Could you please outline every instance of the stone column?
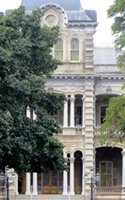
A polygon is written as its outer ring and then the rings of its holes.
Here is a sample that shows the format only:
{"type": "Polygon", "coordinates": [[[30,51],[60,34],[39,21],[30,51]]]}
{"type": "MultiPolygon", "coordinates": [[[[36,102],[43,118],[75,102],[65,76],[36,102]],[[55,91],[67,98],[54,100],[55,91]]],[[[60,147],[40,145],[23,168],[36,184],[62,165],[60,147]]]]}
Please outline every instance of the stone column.
{"type": "Polygon", "coordinates": [[[65,101],[63,115],[63,127],[68,127],[68,101],[65,101]]]}
{"type": "Polygon", "coordinates": [[[125,187],[125,151],[122,151],[122,187],[125,187]]]}
{"type": "Polygon", "coordinates": [[[84,117],[85,119],[84,114],[85,114],[84,111],[84,97],[80,98],[82,99],[82,126],[83,128],[85,126],[84,121],[84,117]]]}
{"type": "Polygon", "coordinates": [[[30,189],[31,185],[30,181],[31,183],[30,178],[30,173],[28,171],[26,174],[26,193],[24,194],[29,195],[31,195],[30,189]]]}
{"type": "Polygon", "coordinates": [[[74,195],[74,162],[75,158],[70,158],[70,195],[74,195]]]}
{"type": "Polygon", "coordinates": [[[70,99],[70,127],[74,127],[74,103],[75,99],[76,98],[72,97],[70,99]]]}
{"type": "Polygon", "coordinates": [[[18,176],[19,175],[15,174],[15,191],[16,195],[20,194],[18,192],[18,176]]]}
{"type": "Polygon", "coordinates": [[[81,195],[84,195],[84,186],[85,178],[84,175],[85,177],[84,170],[84,160],[86,159],[82,158],[81,157],[82,161],[82,191],[81,195]]]}
{"type": "Polygon", "coordinates": [[[67,175],[67,171],[63,171],[63,195],[68,195],[67,190],[67,182],[68,184],[67,175]]]}
{"type": "Polygon", "coordinates": [[[31,194],[35,195],[39,194],[37,192],[37,173],[33,173],[33,193],[31,194]]]}

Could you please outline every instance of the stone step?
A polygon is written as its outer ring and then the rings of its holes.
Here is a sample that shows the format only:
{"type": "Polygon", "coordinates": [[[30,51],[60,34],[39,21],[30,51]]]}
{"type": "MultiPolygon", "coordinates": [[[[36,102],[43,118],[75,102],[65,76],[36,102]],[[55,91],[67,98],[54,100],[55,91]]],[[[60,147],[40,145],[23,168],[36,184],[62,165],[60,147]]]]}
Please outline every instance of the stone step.
{"type": "Polygon", "coordinates": [[[17,195],[15,199],[16,200],[84,200],[84,196],[82,195],[55,195],[51,194],[53,195],[17,195]]]}

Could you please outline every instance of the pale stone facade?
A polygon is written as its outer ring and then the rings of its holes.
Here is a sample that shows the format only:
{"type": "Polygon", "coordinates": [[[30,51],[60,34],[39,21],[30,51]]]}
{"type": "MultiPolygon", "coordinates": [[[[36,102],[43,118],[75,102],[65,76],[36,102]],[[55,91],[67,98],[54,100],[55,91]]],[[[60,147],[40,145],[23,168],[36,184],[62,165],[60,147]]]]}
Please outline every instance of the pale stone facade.
{"type": "MultiPolygon", "coordinates": [[[[57,136],[61,142],[65,145],[64,153],[64,157],[69,160],[70,170],[62,174],[58,171],[55,176],[50,170],[44,174],[34,174],[27,173],[26,178],[23,182],[22,194],[19,195],[18,190],[18,178],[17,176],[15,187],[15,200],[32,199],[56,199],[60,200],[65,199],[90,199],[90,183],[90,172],[92,168],[94,171],[94,180],[97,173],[100,173],[100,181],[96,185],[94,191],[95,199],[125,199],[125,143],[119,144],[113,149],[110,147],[100,146],[97,137],[99,133],[97,129],[105,115],[105,109],[109,102],[109,98],[125,93],[121,89],[124,79],[123,73],[119,73],[116,63],[114,49],[112,48],[94,48],[93,43],[93,35],[95,34],[97,23],[95,11],[83,11],[81,4],[79,0],[70,0],[70,3],[65,0],[39,0],[34,5],[34,0],[30,1],[23,0],[22,4],[26,6],[27,13],[31,13],[31,9],[40,7],[44,13],[44,15],[41,21],[41,25],[46,24],[50,26],[56,25],[60,26],[59,40],[62,40],[62,49],[57,49],[59,54],[61,50],[63,65],[59,66],[52,76],[52,79],[47,80],[46,88],[50,91],[53,91],[59,93],[65,93],[68,99],[65,103],[63,111],[58,113],[59,124],[62,126],[62,133],[57,136]],[[72,47],[72,41],[77,42],[78,48],[72,47]],[[85,178],[86,173],[88,175],[87,184],[85,178]],[[52,183],[54,179],[55,183],[52,183]]],[[[55,49],[53,49],[52,55],[56,57],[55,49]]]]}

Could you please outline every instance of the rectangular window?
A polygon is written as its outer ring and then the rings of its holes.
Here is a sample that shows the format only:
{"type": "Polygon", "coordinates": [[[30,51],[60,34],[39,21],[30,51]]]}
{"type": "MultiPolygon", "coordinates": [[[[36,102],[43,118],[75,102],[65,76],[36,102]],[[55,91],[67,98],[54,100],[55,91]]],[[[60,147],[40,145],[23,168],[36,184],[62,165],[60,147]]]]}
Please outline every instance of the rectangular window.
{"type": "Polygon", "coordinates": [[[75,127],[77,125],[81,125],[82,123],[82,107],[80,106],[75,106],[75,127]]]}
{"type": "Polygon", "coordinates": [[[79,41],[77,39],[73,39],[71,42],[70,56],[70,60],[73,62],[79,62],[79,41]]]}
{"type": "Polygon", "coordinates": [[[112,187],[113,177],[113,163],[109,161],[104,161],[100,162],[100,186],[103,187],[112,187]]]}
{"type": "Polygon", "coordinates": [[[105,121],[104,118],[105,120],[106,114],[106,110],[108,106],[101,106],[101,111],[100,118],[100,122],[102,125],[105,121]]]}
{"type": "Polygon", "coordinates": [[[63,61],[63,41],[60,39],[58,39],[57,42],[54,47],[54,57],[58,60],[63,61]]]}

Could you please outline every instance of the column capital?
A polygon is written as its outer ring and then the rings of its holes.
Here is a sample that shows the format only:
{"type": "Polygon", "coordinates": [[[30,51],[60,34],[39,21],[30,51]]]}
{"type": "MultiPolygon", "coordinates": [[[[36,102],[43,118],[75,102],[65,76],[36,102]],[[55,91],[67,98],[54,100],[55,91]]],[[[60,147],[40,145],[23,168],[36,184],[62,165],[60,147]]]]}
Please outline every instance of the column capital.
{"type": "Polygon", "coordinates": [[[74,97],[69,97],[69,100],[74,102],[76,98],[74,97]]]}
{"type": "Polygon", "coordinates": [[[124,157],[125,155],[125,151],[121,151],[121,153],[124,157]]]}
{"type": "Polygon", "coordinates": [[[85,158],[83,157],[81,159],[83,163],[85,160],[85,158]]]}
{"type": "Polygon", "coordinates": [[[81,97],[81,100],[84,101],[85,100],[85,96],[81,97]]]}
{"type": "Polygon", "coordinates": [[[70,158],[70,162],[72,162],[73,163],[75,159],[76,158],[70,158]]]}

